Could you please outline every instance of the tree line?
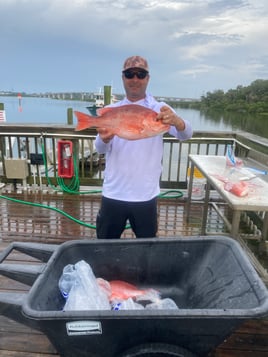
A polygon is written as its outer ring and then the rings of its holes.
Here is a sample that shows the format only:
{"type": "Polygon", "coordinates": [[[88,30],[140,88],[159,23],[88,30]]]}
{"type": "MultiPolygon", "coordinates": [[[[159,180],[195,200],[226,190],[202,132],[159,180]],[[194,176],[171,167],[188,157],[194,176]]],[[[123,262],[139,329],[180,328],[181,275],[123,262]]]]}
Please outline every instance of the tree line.
{"type": "Polygon", "coordinates": [[[248,86],[244,86],[240,85],[235,89],[231,89],[226,92],[219,89],[212,92],[208,92],[201,97],[200,101],[187,102],[183,102],[177,103],[180,107],[196,109],[203,110],[210,110],[233,111],[241,112],[258,113],[268,114],[268,80],[259,79],[254,81],[248,86]]]}

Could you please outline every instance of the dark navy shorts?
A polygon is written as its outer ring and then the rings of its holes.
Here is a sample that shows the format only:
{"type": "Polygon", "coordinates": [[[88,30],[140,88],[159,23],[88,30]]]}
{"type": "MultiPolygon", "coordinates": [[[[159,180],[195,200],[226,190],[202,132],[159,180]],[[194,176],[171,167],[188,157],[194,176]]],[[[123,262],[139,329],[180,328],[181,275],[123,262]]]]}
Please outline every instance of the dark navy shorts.
{"type": "Polygon", "coordinates": [[[155,237],[157,232],[157,196],[151,200],[142,202],[129,202],[111,199],[102,196],[101,207],[97,217],[96,228],[97,238],[102,239],[107,239],[120,238],[126,226],[127,222],[129,222],[134,233],[137,238],[144,238],[155,237]]]}

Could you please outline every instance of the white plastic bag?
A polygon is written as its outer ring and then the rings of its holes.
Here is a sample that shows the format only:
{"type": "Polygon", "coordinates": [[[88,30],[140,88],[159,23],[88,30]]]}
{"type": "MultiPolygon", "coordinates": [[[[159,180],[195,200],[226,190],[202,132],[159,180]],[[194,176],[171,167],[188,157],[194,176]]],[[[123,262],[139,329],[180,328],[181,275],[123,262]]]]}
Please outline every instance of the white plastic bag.
{"type": "Polygon", "coordinates": [[[73,285],[74,285],[76,278],[76,271],[74,265],[70,264],[68,264],[68,265],[64,267],[63,272],[59,280],[59,284],[58,285],[61,292],[64,298],[67,299],[71,290],[73,285]]]}
{"type": "Polygon", "coordinates": [[[131,298],[128,298],[128,299],[120,301],[113,301],[111,304],[112,310],[140,310],[144,309],[144,306],[136,302],[131,298]]]}
{"type": "Polygon", "coordinates": [[[63,271],[63,274],[59,281],[59,287],[62,292],[63,296],[67,294],[67,298],[66,303],[63,310],[67,311],[74,310],[110,310],[110,306],[109,301],[107,295],[99,286],[96,280],[96,278],[89,264],[82,260],[73,266],[71,265],[66,266],[63,271]]]}
{"type": "Polygon", "coordinates": [[[165,298],[163,299],[159,299],[159,300],[149,304],[147,304],[145,308],[147,309],[154,310],[175,310],[179,309],[175,302],[171,299],[169,298],[165,298]]]}

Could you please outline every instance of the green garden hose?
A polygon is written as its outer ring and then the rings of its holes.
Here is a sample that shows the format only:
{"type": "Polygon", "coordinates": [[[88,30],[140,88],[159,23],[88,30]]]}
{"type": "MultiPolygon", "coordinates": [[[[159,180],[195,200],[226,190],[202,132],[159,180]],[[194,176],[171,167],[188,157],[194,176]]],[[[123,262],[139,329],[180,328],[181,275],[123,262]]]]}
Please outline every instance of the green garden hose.
{"type": "MultiPolygon", "coordinates": [[[[92,224],[86,223],[80,220],[79,220],[65,212],[57,208],[37,203],[21,200],[6,196],[2,195],[0,195],[0,199],[4,199],[17,203],[22,204],[49,209],[57,212],[61,214],[67,218],[83,226],[88,227],[86,228],[96,229],[96,226],[92,224]]],[[[183,194],[181,191],[171,190],[163,193],[159,194],[158,198],[167,198],[165,199],[172,198],[179,198],[183,196],[183,194]]],[[[87,191],[93,193],[98,193],[102,191],[95,190],[93,191],[87,191]]],[[[129,229],[131,225],[127,225],[124,229],[129,229]]]]}
{"type": "Polygon", "coordinates": [[[96,229],[96,226],[91,224],[89,224],[77,219],[63,211],[57,208],[37,203],[26,201],[21,200],[6,196],[2,195],[0,195],[0,198],[8,200],[13,202],[27,205],[44,208],[52,210],[57,212],[77,223],[84,226],[89,228],[96,229]]]}

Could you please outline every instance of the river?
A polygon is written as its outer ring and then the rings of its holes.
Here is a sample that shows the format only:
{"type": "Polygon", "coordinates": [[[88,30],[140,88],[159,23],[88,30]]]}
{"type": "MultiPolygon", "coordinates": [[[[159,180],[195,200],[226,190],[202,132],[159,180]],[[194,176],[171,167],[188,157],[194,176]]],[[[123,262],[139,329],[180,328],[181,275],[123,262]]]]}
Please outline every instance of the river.
{"type": "MultiPolygon", "coordinates": [[[[0,96],[0,103],[4,103],[7,123],[34,123],[65,124],[67,121],[67,109],[72,108],[76,110],[87,112],[86,107],[88,104],[87,102],[64,100],[59,100],[47,98],[23,97],[20,103],[22,108],[19,108],[19,101],[17,97],[0,96]]],[[[246,113],[232,113],[224,114],[217,112],[206,114],[201,113],[197,110],[176,108],[176,112],[182,117],[190,121],[193,127],[194,131],[236,131],[243,130],[263,137],[268,138],[268,116],[256,115],[250,115],[246,113]]]]}

